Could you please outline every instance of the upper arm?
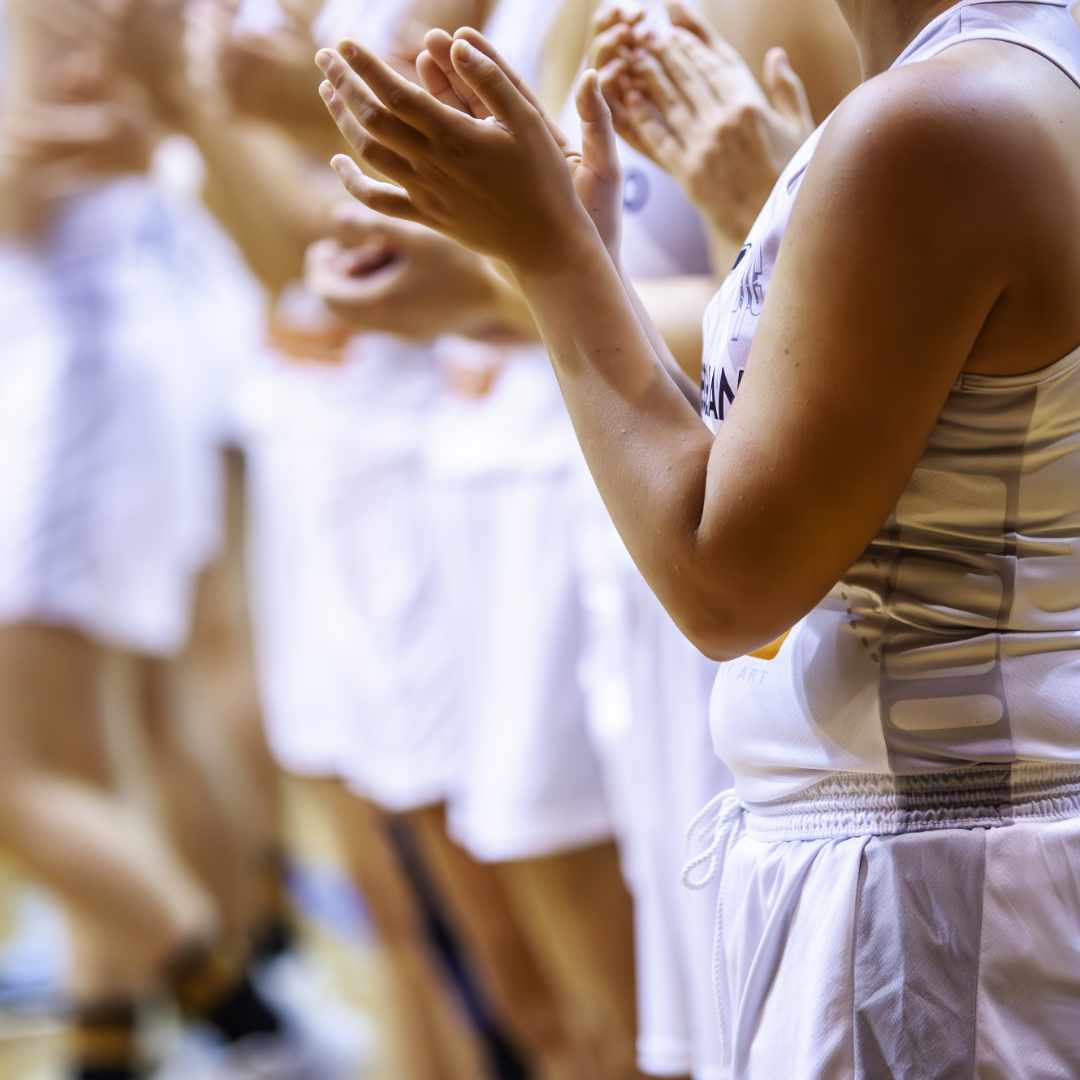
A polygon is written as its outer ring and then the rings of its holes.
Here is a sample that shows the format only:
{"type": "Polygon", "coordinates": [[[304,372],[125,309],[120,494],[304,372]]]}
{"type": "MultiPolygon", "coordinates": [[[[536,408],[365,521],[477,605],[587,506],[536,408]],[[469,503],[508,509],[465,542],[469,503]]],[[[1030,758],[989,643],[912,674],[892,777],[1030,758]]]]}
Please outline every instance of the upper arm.
{"type": "Polygon", "coordinates": [[[742,624],[740,645],[749,648],[778,636],[821,599],[876,535],[902,493],[988,315],[1010,280],[1009,249],[995,229],[1017,194],[1000,163],[1010,135],[998,129],[989,108],[925,65],[891,73],[859,90],[831,121],[802,186],[776,265],[743,384],[713,447],[700,544],[724,559],[716,574],[742,624]]]}

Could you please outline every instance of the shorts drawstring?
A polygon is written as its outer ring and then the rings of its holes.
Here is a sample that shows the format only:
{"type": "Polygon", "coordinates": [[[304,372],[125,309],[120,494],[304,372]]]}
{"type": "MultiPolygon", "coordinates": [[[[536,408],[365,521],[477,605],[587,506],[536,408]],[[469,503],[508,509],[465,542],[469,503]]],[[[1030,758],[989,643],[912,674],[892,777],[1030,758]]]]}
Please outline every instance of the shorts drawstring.
{"type": "Polygon", "coordinates": [[[724,984],[723,919],[723,902],[721,890],[724,868],[729,851],[741,831],[743,808],[732,790],[727,790],[714,797],[692,821],[687,831],[687,842],[690,850],[699,849],[697,854],[692,856],[683,870],[682,879],[684,886],[693,890],[702,890],[717,882],[717,893],[712,962],[713,972],[712,978],[721,1051],[724,1060],[728,1057],[725,1004],[721,999],[721,988],[724,984]]]}
{"type": "Polygon", "coordinates": [[[682,880],[685,887],[694,890],[704,889],[721,874],[726,856],[729,836],[742,814],[742,808],[733,791],[726,790],[714,797],[694,818],[687,829],[686,838],[689,849],[699,846],[700,851],[689,860],[682,873],[682,880]],[[699,867],[704,867],[704,874],[699,877],[695,874],[699,867]]]}

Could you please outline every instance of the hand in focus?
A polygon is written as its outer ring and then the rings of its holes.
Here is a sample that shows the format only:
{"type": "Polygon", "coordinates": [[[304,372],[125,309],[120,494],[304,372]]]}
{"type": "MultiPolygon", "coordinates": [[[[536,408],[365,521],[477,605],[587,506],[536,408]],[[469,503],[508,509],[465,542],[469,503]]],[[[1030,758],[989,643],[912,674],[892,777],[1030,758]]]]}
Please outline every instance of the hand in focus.
{"type": "Polygon", "coordinates": [[[805,90],[782,48],[772,49],[767,56],[761,85],[738,53],[681,2],[669,5],[672,27],[661,31],[644,26],[640,9],[625,5],[607,9],[598,16],[591,57],[600,70],[601,85],[621,136],[675,177],[708,222],[716,240],[729,249],[741,245],[787,162],[815,127],[805,90]]]}
{"type": "Polygon", "coordinates": [[[608,137],[588,139],[579,162],[569,155],[550,120],[485,39],[474,30],[462,30],[451,41],[447,70],[429,50],[418,58],[418,69],[429,88],[415,87],[359,45],[344,43],[344,54],[324,49],[316,59],[327,78],[320,90],[325,103],[359,160],[385,181],[370,180],[351,158],[340,155],[332,161],[348,191],[358,200],[382,214],[430,227],[478,252],[503,261],[516,273],[560,271],[587,243],[595,243],[599,234],[578,195],[578,175],[584,168],[597,177],[617,176],[617,160],[599,156],[615,149],[613,131],[594,76],[587,77],[583,90],[596,104],[597,130],[608,137]]]}
{"type": "Polygon", "coordinates": [[[352,202],[337,210],[335,235],[310,247],[306,259],[306,284],[338,317],[356,331],[387,333],[414,340],[427,340],[444,333],[467,333],[494,319],[495,289],[492,271],[487,260],[426,227],[382,216],[352,202]]]}
{"type": "MultiPolygon", "coordinates": [[[[620,245],[622,216],[622,176],[610,113],[600,93],[595,73],[585,73],[577,88],[576,103],[581,122],[583,149],[579,152],[571,149],[564,134],[546,114],[542,106],[526,85],[510,72],[516,87],[544,117],[550,132],[566,158],[579,200],[589,215],[609,252],[617,259],[620,245]]],[[[425,51],[417,58],[417,71],[423,85],[440,100],[479,119],[488,119],[492,116],[484,103],[456,74],[451,60],[452,36],[436,29],[427,35],[425,51]]],[[[495,49],[485,42],[487,54],[506,72],[510,68],[495,49]]]]}

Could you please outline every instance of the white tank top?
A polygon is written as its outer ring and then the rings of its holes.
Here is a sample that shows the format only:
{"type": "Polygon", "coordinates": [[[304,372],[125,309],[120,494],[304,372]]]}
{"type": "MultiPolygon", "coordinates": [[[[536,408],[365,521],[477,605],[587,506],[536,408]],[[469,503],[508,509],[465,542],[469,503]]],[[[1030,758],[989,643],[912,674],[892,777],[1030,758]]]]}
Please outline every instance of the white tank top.
{"type": "MultiPolygon", "coordinates": [[[[824,600],[794,627],[774,661],[744,658],[722,665],[712,703],[712,733],[717,751],[736,775],[736,789],[745,803],[764,802],[791,795],[838,771],[913,776],[981,763],[1080,762],[1080,348],[1047,368],[1014,378],[961,374],[906,490],[877,537],[824,600]]],[[[808,165],[822,133],[820,128],[787,166],[706,319],[701,411],[714,431],[722,424],[746,367],[783,236],[808,165]]],[[[958,42],[986,39],[1017,43],[1044,56],[1080,85],[1080,31],[1065,0],[963,0],[934,20],[897,60],[897,66],[929,59],[958,42]]]]}

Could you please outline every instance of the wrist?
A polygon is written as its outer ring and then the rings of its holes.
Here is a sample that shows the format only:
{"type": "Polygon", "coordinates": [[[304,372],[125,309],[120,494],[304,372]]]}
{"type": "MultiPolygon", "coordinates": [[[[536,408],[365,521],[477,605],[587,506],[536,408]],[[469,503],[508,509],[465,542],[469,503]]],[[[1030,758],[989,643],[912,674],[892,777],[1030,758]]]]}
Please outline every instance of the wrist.
{"type": "Polygon", "coordinates": [[[507,263],[508,270],[520,290],[526,294],[533,288],[566,278],[572,278],[587,272],[599,262],[618,265],[617,257],[611,253],[590,219],[584,215],[584,222],[574,222],[575,227],[563,228],[547,247],[544,259],[507,263]]]}

